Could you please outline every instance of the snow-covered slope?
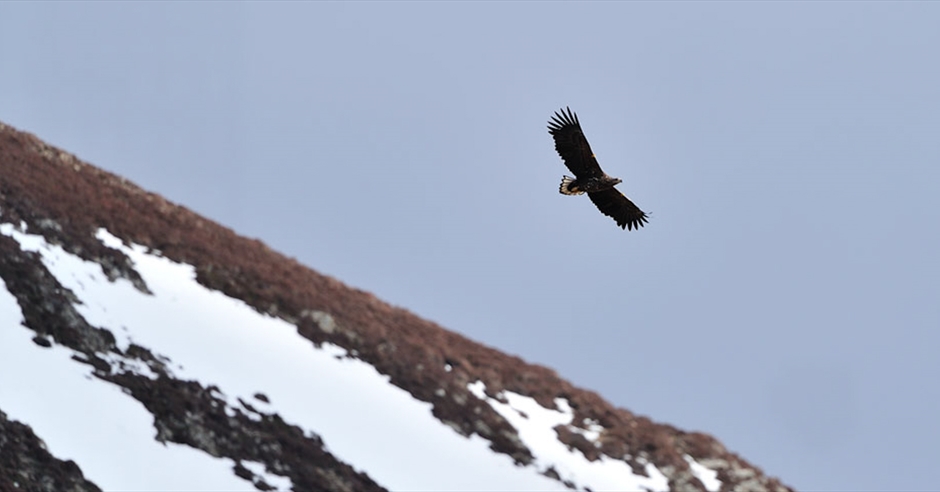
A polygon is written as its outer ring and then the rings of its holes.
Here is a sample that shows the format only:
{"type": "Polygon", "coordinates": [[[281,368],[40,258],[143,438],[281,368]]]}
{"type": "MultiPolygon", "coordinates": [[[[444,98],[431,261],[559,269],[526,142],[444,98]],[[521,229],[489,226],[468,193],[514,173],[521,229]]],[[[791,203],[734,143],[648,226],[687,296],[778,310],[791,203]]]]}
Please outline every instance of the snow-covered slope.
{"type": "Polygon", "coordinates": [[[705,435],[683,432],[611,406],[595,394],[573,387],[552,372],[475,343],[313,271],[264,247],[9,127],[0,125],[0,366],[0,490],[382,490],[788,490],[705,435]]]}

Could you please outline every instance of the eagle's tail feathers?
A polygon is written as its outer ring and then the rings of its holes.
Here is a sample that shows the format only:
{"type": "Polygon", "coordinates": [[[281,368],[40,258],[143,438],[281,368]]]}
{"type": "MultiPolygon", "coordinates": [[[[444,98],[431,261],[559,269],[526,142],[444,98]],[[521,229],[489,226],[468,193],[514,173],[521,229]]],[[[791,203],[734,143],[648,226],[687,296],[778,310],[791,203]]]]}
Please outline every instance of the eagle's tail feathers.
{"type": "Polygon", "coordinates": [[[577,184],[575,178],[567,176],[563,176],[560,186],[559,190],[561,194],[568,195],[579,195],[585,193],[577,189],[577,184]]]}

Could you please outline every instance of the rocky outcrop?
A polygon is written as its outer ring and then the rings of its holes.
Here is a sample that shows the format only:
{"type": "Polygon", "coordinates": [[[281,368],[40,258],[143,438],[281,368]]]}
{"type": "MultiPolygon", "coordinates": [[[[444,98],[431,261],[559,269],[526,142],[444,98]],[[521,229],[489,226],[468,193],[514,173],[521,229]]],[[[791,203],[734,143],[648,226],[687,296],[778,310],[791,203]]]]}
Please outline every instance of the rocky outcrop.
{"type": "Polygon", "coordinates": [[[6,414],[0,411],[0,492],[102,492],[97,486],[85,479],[79,467],[72,461],[64,461],[56,458],[47,451],[41,439],[36,436],[28,426],[8,419],[6,414]]]}

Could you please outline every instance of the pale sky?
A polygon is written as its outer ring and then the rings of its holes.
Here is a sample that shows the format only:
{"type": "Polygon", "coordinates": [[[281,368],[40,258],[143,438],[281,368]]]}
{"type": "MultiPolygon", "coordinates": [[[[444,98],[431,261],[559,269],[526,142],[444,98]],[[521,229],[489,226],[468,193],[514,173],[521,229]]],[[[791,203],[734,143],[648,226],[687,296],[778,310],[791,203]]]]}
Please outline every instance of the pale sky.
{"type": "Polygon", "coordinates": [[[570,2],[454,3],[0,2],[0,119],[329,274],[483,343],[548,366],[579,386],[596,390],[616,405],[678,427],[713,434],[730,449],[799,490],[934,489],[940,409],[940,166],[940,2],[570,2]],[[566,105],[575,110],[605,171],[624,180],[619,188],[651,215],[648,227],[624,232],[583,197],[564,197],[556,190],[564,169],[545,127],[551,113],[566,105]]]}

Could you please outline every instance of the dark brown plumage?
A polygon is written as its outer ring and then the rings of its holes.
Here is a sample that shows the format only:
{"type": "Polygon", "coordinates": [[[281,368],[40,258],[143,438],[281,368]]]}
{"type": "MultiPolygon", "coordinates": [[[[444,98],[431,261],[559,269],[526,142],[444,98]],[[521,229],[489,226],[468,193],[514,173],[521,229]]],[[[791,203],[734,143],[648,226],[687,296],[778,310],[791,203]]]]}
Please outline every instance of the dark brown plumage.
{"type": "Polygon", "coordinates": [[[637,229],[647,223],[647,215],[630,200],[614,187],[623,181],[608,175],[601,169],[582,130],[576,114],[568,108],[556,113],[549,122],[548,129],[554,140],[556,150],[575,177],[563,176],[559,192],[566,195],[575,195],[586,193],[594,204],[603,214],[613,218],[620,227],[626,229],[637,229]]]}

